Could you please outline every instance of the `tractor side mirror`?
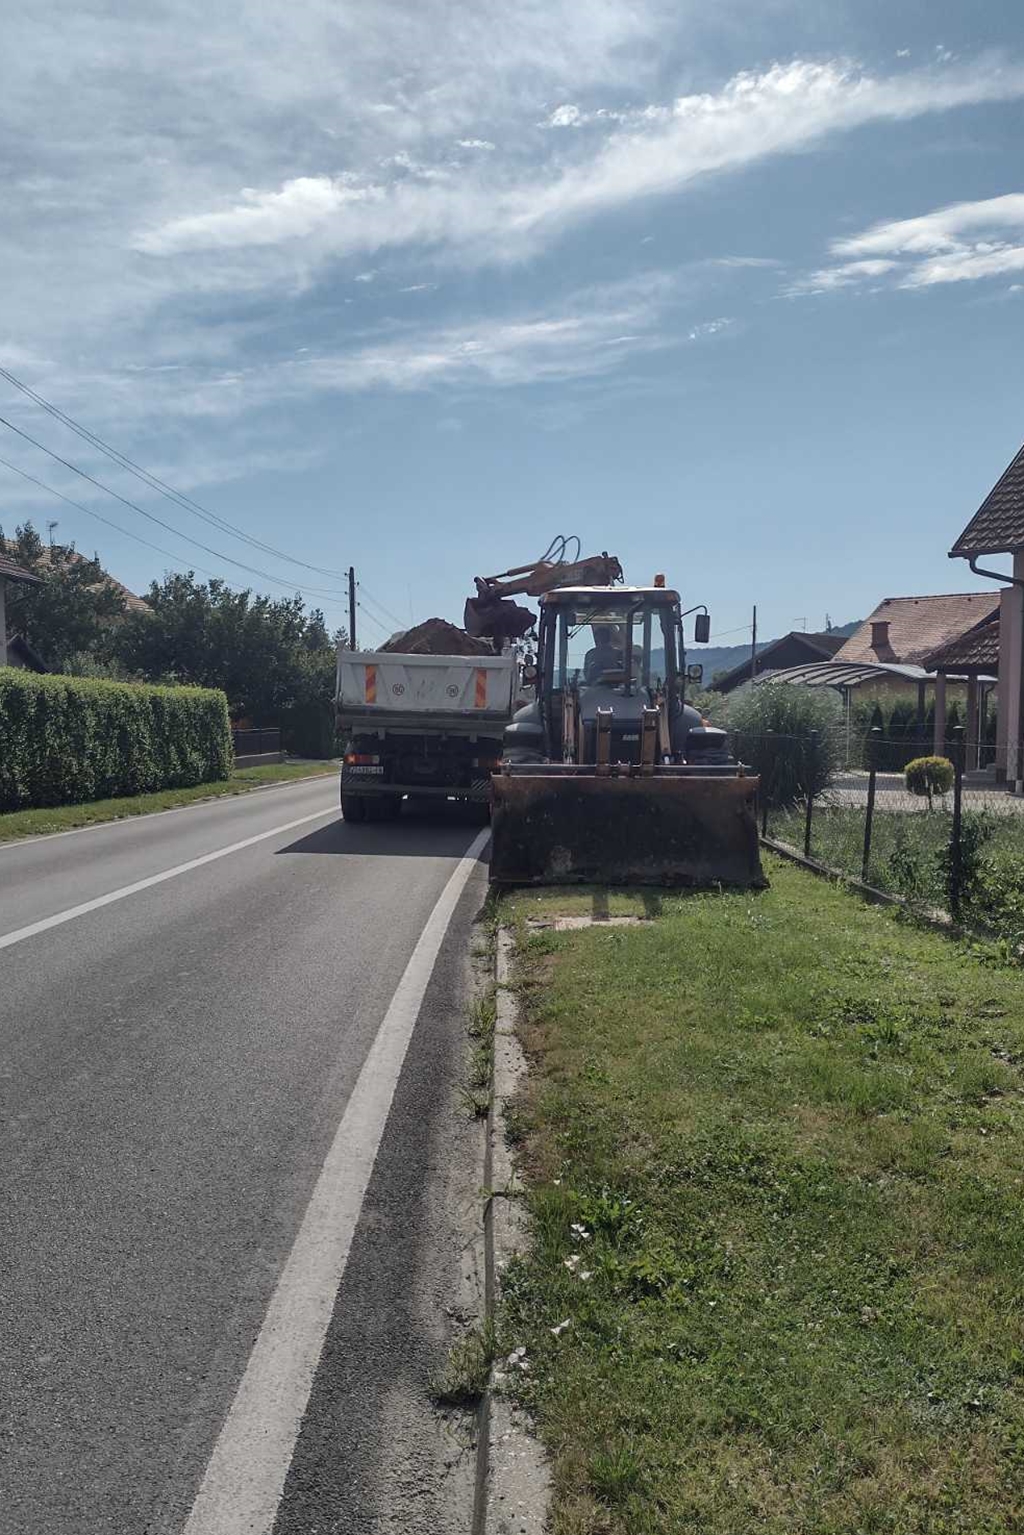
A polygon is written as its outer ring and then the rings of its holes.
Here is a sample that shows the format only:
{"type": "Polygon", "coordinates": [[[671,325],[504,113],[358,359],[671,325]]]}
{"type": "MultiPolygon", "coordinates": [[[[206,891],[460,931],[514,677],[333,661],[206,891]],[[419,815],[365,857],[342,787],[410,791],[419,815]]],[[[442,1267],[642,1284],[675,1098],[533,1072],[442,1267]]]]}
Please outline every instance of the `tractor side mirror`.
{"type": "Polygon", "coordinates": [[[696,614],[694,621],[694,642],[698,644],[706,644],[710,639],[710,615],[706,612],[696,614]]]}
{"type": "Polygon", "coordinates": [[[702,681],[703,677],[703,666],[699,663],[687,665],[686,672],[686,677],[687,681],[695,685],[699,685],[702,681]]]}

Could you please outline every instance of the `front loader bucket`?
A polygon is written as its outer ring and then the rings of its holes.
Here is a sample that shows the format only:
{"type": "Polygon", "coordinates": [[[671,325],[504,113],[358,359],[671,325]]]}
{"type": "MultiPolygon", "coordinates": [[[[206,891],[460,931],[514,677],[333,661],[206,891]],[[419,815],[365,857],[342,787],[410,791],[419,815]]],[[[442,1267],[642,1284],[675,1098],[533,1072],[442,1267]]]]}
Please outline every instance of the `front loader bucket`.
{"type": "Polygon", "coordinates": [[[675,887],[762,887],[767,883],[761,868],[755,806],[757,777],[664,775],[644,776],[600,776],[591,772],[523,769],[493,776],[491,882],[502,885],[597,883],[675,887]]]}

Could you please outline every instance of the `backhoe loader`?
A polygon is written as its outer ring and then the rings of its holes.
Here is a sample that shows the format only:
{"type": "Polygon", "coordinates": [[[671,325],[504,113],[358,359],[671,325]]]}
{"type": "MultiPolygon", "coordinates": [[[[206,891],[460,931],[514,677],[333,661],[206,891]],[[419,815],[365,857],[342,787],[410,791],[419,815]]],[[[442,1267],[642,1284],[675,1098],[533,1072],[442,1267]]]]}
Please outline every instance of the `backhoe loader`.
{"type": "MultiPolygon", "coordinates": [[[[617,559],[603,555],[587,561],[528,567],[477,583],[478,597],[467,604],[466,627],[506,639],[517,630],[523,610],[507,600],[511,592],[540,593],[534,700],[517,711],[504,733],[502,763],[492,778],[491,881],[499,885],[599,883],[673,886],[763,886],[755,810],[758,781],[732,759],[726,732],[707,723],[685,700],[684,639],[680,597],[659,577],[651,588],[611,584],[621,575],[617,559]],[[564,585],[583,564],[599,584],[564,585]]],[[[707,610],[699,613],[693,629],[698,643],[709,637],[707,610]]]]}

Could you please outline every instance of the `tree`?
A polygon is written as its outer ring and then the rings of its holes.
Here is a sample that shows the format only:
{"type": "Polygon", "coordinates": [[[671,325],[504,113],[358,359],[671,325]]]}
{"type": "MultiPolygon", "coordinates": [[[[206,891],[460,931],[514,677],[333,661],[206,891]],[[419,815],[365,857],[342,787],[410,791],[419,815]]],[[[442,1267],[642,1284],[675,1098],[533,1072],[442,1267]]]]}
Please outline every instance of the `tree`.
{"type": "Polygon", "coordinates": [[[111,631],[124,617],[127,605],[123,593],[109,581],[96,558],[89,559],[77,553],[73,544],[45,545],[30,522],[16,528],[13,538],[5,539],[0,528],[0,546],[9,557],[41,579],[41,586],[10,582],[7,591],[7,624],[11,633],[23,635],[53,670],[64,671],[73,665],[75,657],[92,653],[101,655],[109,643],[111,631]]]}
{"type": "Polygon", "coordinates": [[[203,584],[190,572],[170,575],[152,584],[145,598],[151,612],[130,615],[116,636],[116,656],[126,668],[149,679],[222,688],[227,695],[233,718],[250,717],[257,725],[281,724],[288,710],[315,705],[322,719],[333,716],[334,651],[319,609],[306,614],[301,597],[274,600],[247,590],[234,591],[218,578],[203,584]]]}

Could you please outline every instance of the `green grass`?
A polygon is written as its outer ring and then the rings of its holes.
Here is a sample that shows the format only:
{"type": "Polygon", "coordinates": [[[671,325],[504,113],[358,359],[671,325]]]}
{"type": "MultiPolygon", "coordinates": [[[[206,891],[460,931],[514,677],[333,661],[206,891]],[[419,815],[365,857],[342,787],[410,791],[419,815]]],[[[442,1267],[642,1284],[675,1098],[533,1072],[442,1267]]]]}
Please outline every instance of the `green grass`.
{"type": "Polygon", "coordinates": [[[492,987],[475,998],[470,1009],[468,1031],[471,1043],[465,1082],[462,1090],[465,1104],[474,1117],[483,1118],[487,1116],[491,1105],[494,1062],[494,1037],[496,1018],[496,1000],[492,987]]]}
{"type": "MultiPolygon", "coordinates": [[[[886,808],[884,794],[874,816],[868,878],[877,888],[902,896],[917,906],[946,910],[948,906],[947,872],[952,819],[948,800],[934,811],[886,808]]],[[[1017,946],[1024,941],[1024,816],[1014,813],[967,809],[964,814],[964,859],[970,876],[963,905],[963,917],[995,930],[1017,946]]],[[[811,854],[832,868],[860,877],[862,867],[865,808],[832,805],[825,801],[816,806],[812,822],[811,854]]],[[[804,810],[798,807],[787,811],[775,810],[769,816],[768,835],[803,850],[804,810]]]]}
{"type": "Polygon", "coordinates": [[[428,1387],[431,1398],[437,1406],[454,1407],[473,1407],[479,1402],[489,1382],[495,1347],[494,1329],[490,1323],[469,1330],[451,1346],[443,1366],[429,1381],[428,1387]]]}
{"type": "Polygon", "coordinates": [[[130,797],[115,798],[74,805],[18,811],[0,815],[0,842],[36,835],[62,831],[183,806],[204,799],[242,794],[260,786],[316,775],[337,773],[336,763],[305,762],[267,765],[236,769],[229,779],[130,797]]]}
{"type": "Polygon", "coordinates": [[[511,1373],[554,1459],[554,1535],[867,1535],[989,1535],[1024,1528],[1024,978],[771,858],[769,892],[665,898],[660,919],[636,928],[528,931],[524,919],[565,908],[563,896],[508,902],[519,929],[525,1041],[533,1068],[516,1126],[528,1177],[533,1244],[504,1280],[498,1352],[525,1347],[527,1367],[511,1373]]]}

